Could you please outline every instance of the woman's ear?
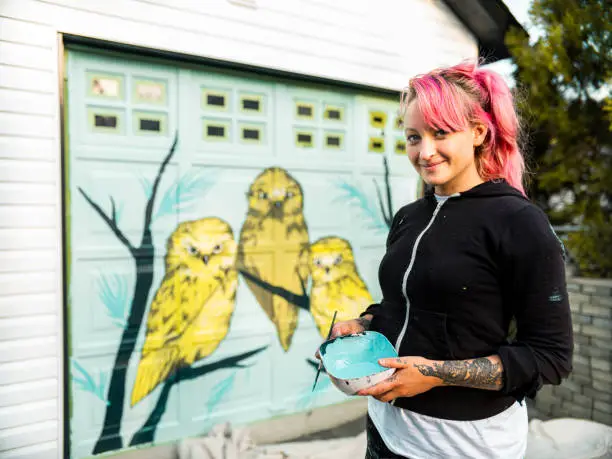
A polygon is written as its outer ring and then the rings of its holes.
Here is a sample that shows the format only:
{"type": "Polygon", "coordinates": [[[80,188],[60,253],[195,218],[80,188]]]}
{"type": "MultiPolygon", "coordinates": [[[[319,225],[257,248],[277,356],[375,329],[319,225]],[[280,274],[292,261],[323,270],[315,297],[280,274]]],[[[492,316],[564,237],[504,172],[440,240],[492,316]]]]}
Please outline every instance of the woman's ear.
{"type": "Polygon", "coordinates": [[[477,147],[481,146],[485,139],[488,131],[487,125],[481,123],[477,123],[472,127],[473,141],[473,147],[477,147]]]}

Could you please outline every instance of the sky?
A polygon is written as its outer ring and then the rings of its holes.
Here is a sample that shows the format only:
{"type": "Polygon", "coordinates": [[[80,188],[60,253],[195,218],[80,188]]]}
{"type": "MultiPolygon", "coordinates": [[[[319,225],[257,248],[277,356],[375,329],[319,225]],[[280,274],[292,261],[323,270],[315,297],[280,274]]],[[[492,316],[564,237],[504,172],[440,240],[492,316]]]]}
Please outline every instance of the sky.
{"type": "MultiPolygon", "coordinates": [[[[532,0],[504,0],[504,2],[517,20],[528,32],[530,31],[528,13],[532,0]]],[[[507,80],[508,84],[513,85],[514,81],[512,77],[513,66],[510,59],[506,59],[489,65],[487,67],[501,74],[507,80]]]]}

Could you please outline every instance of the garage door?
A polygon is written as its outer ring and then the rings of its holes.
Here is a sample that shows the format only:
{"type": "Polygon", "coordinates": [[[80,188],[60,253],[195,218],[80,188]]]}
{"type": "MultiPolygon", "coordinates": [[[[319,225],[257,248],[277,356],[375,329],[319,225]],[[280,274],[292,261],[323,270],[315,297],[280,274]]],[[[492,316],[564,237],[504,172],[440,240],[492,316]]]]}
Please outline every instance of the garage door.
{"type": "Polygon", "coordinates": [[[311,356],[327,332],[334,310],[340,320],[354,316],[380,296],[376,271],[389,225],[389,194],[393,210],[414,199],[418,181],[406,160],[396,101],[357,92],[237,73],[76,49],[68,52],[65,152],[68,304],[70,372],[70,437],[72,458],[142,445],[160,443],[200,434],[223,420],[239,425],[347,400],[322,376],[315,392],[311,392],[315,371],[311,356]],[[383,158],[387,158],[390,174],[385,180],[383,158]]]}

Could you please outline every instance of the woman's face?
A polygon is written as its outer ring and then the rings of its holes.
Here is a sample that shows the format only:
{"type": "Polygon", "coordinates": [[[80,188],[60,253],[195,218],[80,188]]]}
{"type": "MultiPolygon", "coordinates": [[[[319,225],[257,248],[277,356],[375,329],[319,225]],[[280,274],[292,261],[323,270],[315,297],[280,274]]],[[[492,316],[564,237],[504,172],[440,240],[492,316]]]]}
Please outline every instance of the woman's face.
{"type": "Polygon", "coordinates": [[[483,182],[477,171],[474,151],[475,147],[483,143],[486,133],[486,126],[479,124],[467,130],[455,132],[447,132],[427,126],[417,105],[413,100],[407,107],[404,120],[407,153],[415,169],[426,183],[434,186],[437,194],[448,195],[467,190],[483,182]]]}

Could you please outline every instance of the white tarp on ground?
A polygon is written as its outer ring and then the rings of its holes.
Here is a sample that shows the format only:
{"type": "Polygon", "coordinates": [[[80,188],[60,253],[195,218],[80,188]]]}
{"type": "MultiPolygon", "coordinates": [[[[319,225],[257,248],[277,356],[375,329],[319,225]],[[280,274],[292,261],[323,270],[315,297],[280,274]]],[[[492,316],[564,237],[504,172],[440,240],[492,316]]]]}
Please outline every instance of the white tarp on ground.
{"type": "MultiPolygon", "coordinates": [[[[251,440],[247,429],[234,429],[228,424],[215,426],[206,437],[185,440],[178,445],[179,459],[359,459],[364,457],[366,444],[365,432],[355,437],[320,441],[298,442],[270,445],[255,445],[251,440]]],[[[531,420],[529,428],[528,448],[525,459],[612,459],[612,427],[590,421],[566,418],[547,421],[531,420]]]]}

